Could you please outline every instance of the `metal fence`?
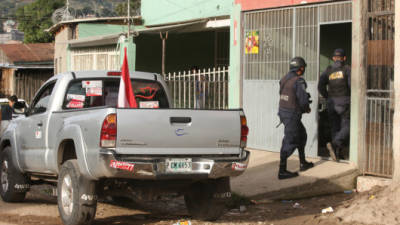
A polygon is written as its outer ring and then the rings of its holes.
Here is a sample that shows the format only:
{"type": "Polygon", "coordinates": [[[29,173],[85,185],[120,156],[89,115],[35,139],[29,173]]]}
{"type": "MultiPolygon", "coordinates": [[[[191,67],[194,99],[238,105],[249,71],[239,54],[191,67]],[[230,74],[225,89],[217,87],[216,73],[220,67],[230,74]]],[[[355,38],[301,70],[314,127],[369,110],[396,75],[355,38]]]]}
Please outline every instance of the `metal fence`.
{"type": "Polygon", "coordinates": [[[164,75],[167,84],[168,84],[173,101],[173,108],[187,108],[210,109],[228,109],[228,90],[229,72],[228,67],[217,68],[212,68],[200,70],[169,73],[164,75]]]}
{"type": "Polygon", "coordinates": [[[393,127],[393,115],[394,111],[393,104],[394,100],[393,91],[394,61],[394,0],[368,0],[367,15],[368,22],[367,45],[367,87],[366,108],[365,141],[363,173],[373,175],[387,177],[391,177],[393,173],[393,152],[392,145],[393,135],[392,131],[393,127]]]}

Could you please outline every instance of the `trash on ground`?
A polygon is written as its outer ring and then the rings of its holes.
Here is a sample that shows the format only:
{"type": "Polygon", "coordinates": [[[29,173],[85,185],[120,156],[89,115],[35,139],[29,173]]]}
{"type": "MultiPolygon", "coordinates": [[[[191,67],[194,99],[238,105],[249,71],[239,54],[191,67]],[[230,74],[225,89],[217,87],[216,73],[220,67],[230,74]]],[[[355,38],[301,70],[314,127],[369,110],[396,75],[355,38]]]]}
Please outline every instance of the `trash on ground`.
{"type": "Polygon", "coordinates": [[[373,195],[372,194],[369,198],[369,200],[371,200],[375,199],[375,196],[373,195]]]}
{"type": "Polygon", "coordinates": [[[325,214],[326,213],[330,213],[334,211],[332,207],[327,207],[329,208],[322,209],[322,211],[321,212],[325,214]]]}
{"type": "Polygon", "coordinates": [[[246,206],[242,205],[241,205],[239,209],[240,212],[245,212],[247,210],[246,206]]]}
{"type": "Polygon", "coordinates": [[[185,221],[181,221],[183,222],[179,221],[176,223],[172,225],[191,225],[191,221],[189,220],[185,221]]]}
{"type": "Polygon", "coordinates": [[[297,202],[293,204],[293,208],[301,208],[301,205],[297,202]]]}
{"type": "Polygon", "coordinates": [[[345,190],[344,193],[346,194],[350,194],[354,191],[352,190],[345,190]]]}

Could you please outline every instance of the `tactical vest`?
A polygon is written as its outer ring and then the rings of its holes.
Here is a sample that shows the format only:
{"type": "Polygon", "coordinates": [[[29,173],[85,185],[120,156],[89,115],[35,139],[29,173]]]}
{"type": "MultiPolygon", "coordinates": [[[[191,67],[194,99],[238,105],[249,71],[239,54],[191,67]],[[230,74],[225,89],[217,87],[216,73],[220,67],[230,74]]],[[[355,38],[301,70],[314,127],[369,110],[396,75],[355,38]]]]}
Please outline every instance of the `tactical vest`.
{"type": "Polygon", "coordinates": [[[347,73],[347,66],[342,66],[344,67],[332,68],[328,68],[328,70],[327,74],[329,74],[328,79],[329,77],[329,82],[328,86],[329,90],[329,97],[333,97],[350,96],[350,90],[348,86],[348,77],[346,71],[347,73]]]}
{"type": "Polygon", "coordinates": [[[298,109],[298,105],[296,99],[296,94],[294,88],[293,88],[296,81],[301,77],[297,76],[296,76],[289,79],[282,80],[280,88],[280,95],[279,108],[287,109],[292,110],[296,110],[297,107],[298,109]]]}

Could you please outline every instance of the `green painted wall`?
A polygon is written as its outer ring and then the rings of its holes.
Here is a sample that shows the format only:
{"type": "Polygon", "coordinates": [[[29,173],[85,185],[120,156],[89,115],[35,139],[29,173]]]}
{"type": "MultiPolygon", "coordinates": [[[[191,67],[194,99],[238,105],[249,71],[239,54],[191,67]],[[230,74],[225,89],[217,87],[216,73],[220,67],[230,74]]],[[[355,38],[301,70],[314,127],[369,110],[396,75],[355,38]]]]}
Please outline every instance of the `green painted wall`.
{"type": "MultiPolygon", "coordinates": [[[[168,38],[166,41],[166,72],[188,71],[192,66],[196,66],[200,69],[214,67],[214,42],[215,34],[212,30],[211,32],[202,32],[175,34],[169,34],[168,38]]],[[[136,60],[137,70],[142,71],[161,73],[162,45],[162,41],[159,35],[140,34],[135,40],[137,47],[137,58],[136,60]]]]}
{"type": "Polygon", "coordinates": [[[231,9],[233,4],[233,0],[166,0],[141,0],[141,14],[144,21],[145,25],[151,25],[169,23],[177,22],[196,19],[220,16],[226,16],[230,15],[231,9]]]}
{"type": "Polygon", "coordinates": [[[88,23],[82,23],[78,24],[78,38],[85,38],[95,36],[108,35],[122,33],[128,31],[127,26],[119,25],[104,24],[88,23]]]}
{"type": "Polygon", "coordinates": [[[133,42],[133,38],[131,35],[130,37],[124,40],[122,40],[120,39],[121,42],[119,43],[120,47],[120,61],[121,67],[123,62],[124,56],[124,50],[126,47],[127,51],[127,55],[129,71],[131,72],[136,70],[136,64],[135,66],[136,56],[136,43],[133,42]]]}
{"type": "Polygon", "coordinates": [[[241,37],[241,31],[240,29],[241,25],[240,21],[241,15],[241,5],[235,5],[232,11],[231,17],[230,36],[231,36],[230,41],[230,53],[229,84],[229,88],[228,93],[229,99],[229,108],[242,108],[241,97],[241,49],[240,47],[242,42],[241,37]]]}

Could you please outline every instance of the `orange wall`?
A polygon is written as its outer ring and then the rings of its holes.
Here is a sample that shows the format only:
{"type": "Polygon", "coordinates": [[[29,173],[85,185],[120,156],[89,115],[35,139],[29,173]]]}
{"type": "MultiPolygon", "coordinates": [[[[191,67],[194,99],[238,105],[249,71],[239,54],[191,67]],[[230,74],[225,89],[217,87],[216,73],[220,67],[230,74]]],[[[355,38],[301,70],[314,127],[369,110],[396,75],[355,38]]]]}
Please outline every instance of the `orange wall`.
{"type": "Polygon", "coordinates": [[[250,10],[280,7],[294,5],[298,5],[306,3],[311,3],[322,2],[331,1],[329,0],[235,0],[236,5],[237,4],[241,4],[242,5],[242,9],[243,11],[250,10]]]}

